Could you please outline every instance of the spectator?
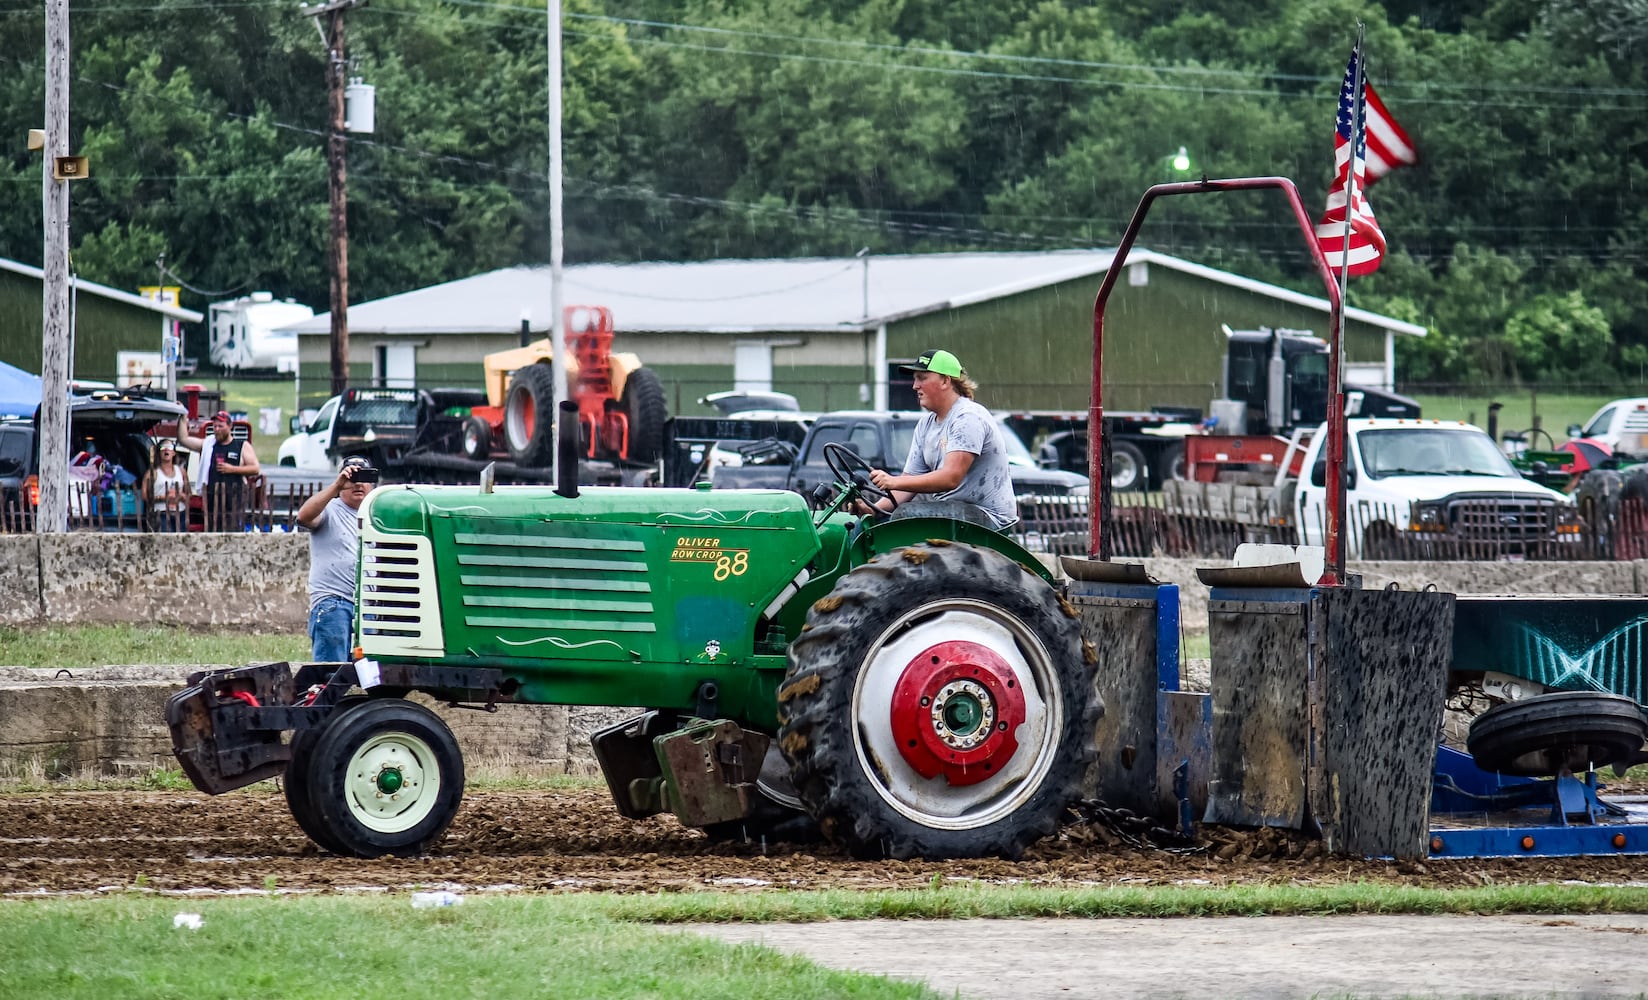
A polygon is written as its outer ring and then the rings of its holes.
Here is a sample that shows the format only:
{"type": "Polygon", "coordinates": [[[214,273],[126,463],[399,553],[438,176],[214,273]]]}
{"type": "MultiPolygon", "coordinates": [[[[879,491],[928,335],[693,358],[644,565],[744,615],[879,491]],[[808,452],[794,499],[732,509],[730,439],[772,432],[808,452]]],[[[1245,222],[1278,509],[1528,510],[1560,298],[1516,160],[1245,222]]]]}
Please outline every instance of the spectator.
{"type": "Polygon", "coordinates": [[[298,524],[310,532],[309,614],[308,630],[312,643],[312,656],[316,662],[343,662],[349,658],[355,613],[356,578],[359,555],[359,508],[378,479],[378,473],[364,457],[353,456],[345,460],[337,479],[303,503],[295,517],[298,524]]]}
{"type": "Polygon", "coordinates": [[[141,493],[148,515],[150,530],[158,532],[175,532],[188,530],[188,502],[191,491],[186,473],[177,463],[177,445],[175,439],[165,438],[157,443],[151,466],[144,478],[141,493]]]}
{"type": "Polygon", "coordinates": [[[194,487],[205,503],[206,530],[240,531],[244,528],[247,506],[247,484],[251,478],[260,475],[261,467],[250,441],[232,438],[232,418],[227,411],[218,411],[207,425],[210,431],[197,438],[189,434],[185,422],[180,421],[178,439],[181,446],[201,454],[194,487]]]}

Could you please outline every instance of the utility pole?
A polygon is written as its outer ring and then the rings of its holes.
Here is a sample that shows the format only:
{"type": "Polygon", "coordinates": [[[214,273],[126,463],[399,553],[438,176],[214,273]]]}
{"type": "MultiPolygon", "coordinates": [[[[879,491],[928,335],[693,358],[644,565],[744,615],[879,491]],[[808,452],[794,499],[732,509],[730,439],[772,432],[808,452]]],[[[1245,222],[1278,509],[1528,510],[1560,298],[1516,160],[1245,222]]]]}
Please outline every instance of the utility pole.
{"type": "Polygon", "coordinates": [[[323,5],[303,8],[303,16],[327,18],[322,34],[327,49],[329,218],[330,224],[330,349],[331,395],[341,395],[348,386],[348,282],[345,117],[345,90],[348,69],[345,56],[344,12],[366,5],[367,0],[333,0],[323,5]]]}
{"type": "Polygon", "coordinates": [[[68,527],[68,400],[71,357],[69,322],[69,181],[62,176],[56,161],[69,153],[69,0],[46,0],[46,80],[43,161],[43,281],[42,400],[40,414],[40,493],[36,516],[36,533],[64,533],[68,527]]]}

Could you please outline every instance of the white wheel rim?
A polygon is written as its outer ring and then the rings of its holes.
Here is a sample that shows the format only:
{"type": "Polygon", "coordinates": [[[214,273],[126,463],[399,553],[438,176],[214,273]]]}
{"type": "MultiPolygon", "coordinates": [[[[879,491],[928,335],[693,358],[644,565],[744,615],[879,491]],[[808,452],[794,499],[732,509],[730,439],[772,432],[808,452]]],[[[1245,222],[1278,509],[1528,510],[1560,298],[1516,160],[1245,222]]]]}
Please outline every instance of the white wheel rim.
{"type": "Polygon", "coordinates": [[[350,759],[345,788],[349,809],[354,818],[368,829],[380,834],[398,834],[414,828],[431,814],[439,797],[441,788],[441,770],[430,744],[415,736],[400,731],[376,735],[361,746],[350,759]]]}
{"type": "Polygon", "coordinates": [[[1117,453],[1112,455],[1112,467],[1111,480],[1113,489],[1129,486],[1138,478],[1139,470],[1136,462],[1129,455],[1117,453]]]}
{"type": "Polygon", "coordinates": [[[899,814],[926,827],[947,830],[968,830],[988,825],[1011,815],[1039,790],[1056,757],[1063,730],[1064,707],[1056,669],[1038,637],[1017,618],[992,605],[973,600],[953,599],[929,603],[903,615],[873,643],[853,689],[851,707],[856,724],[853,741],[860,766],[879,796],[899,814]],[[1018,748],[995,775],[976,784],[954,786],[942,775],[925,779],[904,760],[893,735],[892,710],[894,689],[908,664],[921,652],[938,643],[957,639],[987,646],[1007,661],[1025,698],[1026,718],[1017,731],[1018,748]]]}

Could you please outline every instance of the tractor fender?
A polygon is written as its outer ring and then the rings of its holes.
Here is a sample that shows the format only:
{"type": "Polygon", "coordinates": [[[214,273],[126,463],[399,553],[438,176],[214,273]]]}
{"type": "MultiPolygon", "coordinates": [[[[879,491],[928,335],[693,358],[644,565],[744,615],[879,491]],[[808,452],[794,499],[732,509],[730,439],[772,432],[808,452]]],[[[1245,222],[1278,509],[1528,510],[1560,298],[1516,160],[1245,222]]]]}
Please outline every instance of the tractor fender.
{"type": "Polygon", "coordinates": [[[610,374],[613,398],[620,400],[624,398],[624,390],[629,375],[643,366],[639,356],[632,352],[614,353],[610,357],[610,374]]]}
{"type": "Polygon", "coordinates": [[[1050,569],[1035,555],[1006,535],[985,526],[947,517],[905,517],[890,519],[867,525],[854,541],[853,563],[857,565],[885,552],[921,543],[957,542],[995,550],[1012,559],[1051,584],[1058,584],[1050,569]]]}

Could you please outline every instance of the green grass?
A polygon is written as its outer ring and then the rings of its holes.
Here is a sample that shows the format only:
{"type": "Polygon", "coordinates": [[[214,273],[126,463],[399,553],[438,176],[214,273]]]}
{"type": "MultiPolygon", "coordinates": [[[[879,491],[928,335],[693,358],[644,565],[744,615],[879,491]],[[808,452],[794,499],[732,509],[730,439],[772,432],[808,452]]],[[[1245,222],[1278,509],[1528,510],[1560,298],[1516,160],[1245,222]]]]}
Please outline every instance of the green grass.
{"type": "Polygon", "coordinates": [[[1369,914],[1648,913],[1648,889],[1565,885],[1512,885],[1450,890],[1369,883],[1331,885],[1088,887],[984,886],[936,882],[929,890],[881,891],[468,896],[461,906],[415,911],[408,896],[271,896],[255,898],[159,898],[140,890],[103,898],[1,901],[0,994],[10,998],[127,997],[544,996],[567,997],[745,998],[755,996],[897,998],[934,996],[922,986],[821,967],[756,945],[728,945],[650,925],[692,922],[807,922],[829,920],[1065,917],[1070,918],[1369,914]],[[193,931],[172,926],[177,912],[200,913],[204,925],[193,931]]]}
{"type": "Polygon", "coordinates": [[[1540,424],[1559,445],[1566,439],[1566,428],[1572,424],[1583,424],[1607,402],[1621,397],[1620,393],[1598,394],[1544,393],[1522,388],[1512,393],[1502,393],[1490,396],[1419,394],[1412,397],[1421,403],[1423,416],[1432,418],[1466,420],[1486,428],[1489,404],[1496,401],[1505,404],[1498,417],[1501,432],[1526,430],[1532,426],[1535,413],[1540,417],[1540,424]]]}
{"type": "MultiPolygon", "coordinates": [[[[197,377],[183,376],[179,382],[199,384],[209,389],[218,389],[224,393],[225,408],[232,411],[244,411],[252,424],[254,443],[262,441],[264,437],[272,437],[274,447],[287,435],[286,419],[297,413],[296,381],[290,378],[262,380],[224,378],[208,374],[197,377]],[[261,408],[277,408],[281,410],[278,433],[274,435],[262,435],[260,424],[261,408]]],[[[268,458],[274,457],[272,449],[268,458]]],[[[260,448],[260,459],[264,457],[260,448]]]]}
{"type": "Polygon", "coordinates": [[[185,627],[128,624],[120,625],[61,625],[0,627],[0,665],[69,669],[119,664],[241,664],[262,660],[305,660],[311,653],[310,641],[301,631],[260,633],[233,631],[197,631],[185,627]]]}
{"type": "Polygon", "coordinates": [[[1181,635],[1181,653],[1184,659],[1206,659],[1211,657],[1210,644],[1210,638],[1208,632],[1194,632],[1181,635]]]}
{"type": "Polygon", "coordinates": [[[460,906],[415,911],[406,894],[378,897],[279,897],[255,899],[156,899],[136,894],[101,900],[0,902],[0,925],[7,945],[0,954],[0,994],[9,998],[212,998],[456,997],[657,998],[664,1000],[746,1000],[750,997],[821,998],[923,998],[937,995],[919,985],[830,969],[759,946],[722,944],[693,934],[621,924],[585,900],[551,896],[470,897],[460,906]],[[199,930],[173,928],[173,916],[194,911],[204,918],[199,930]]]}

